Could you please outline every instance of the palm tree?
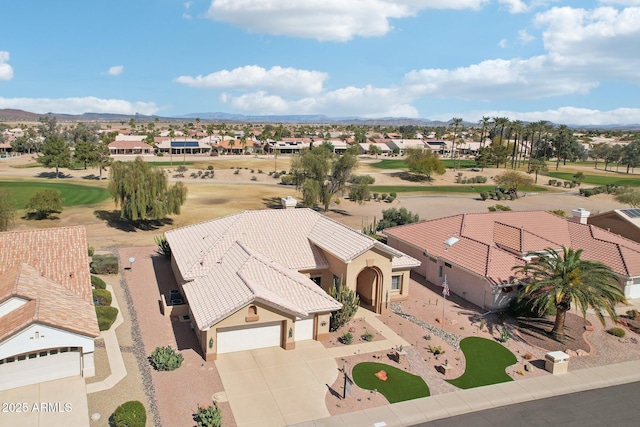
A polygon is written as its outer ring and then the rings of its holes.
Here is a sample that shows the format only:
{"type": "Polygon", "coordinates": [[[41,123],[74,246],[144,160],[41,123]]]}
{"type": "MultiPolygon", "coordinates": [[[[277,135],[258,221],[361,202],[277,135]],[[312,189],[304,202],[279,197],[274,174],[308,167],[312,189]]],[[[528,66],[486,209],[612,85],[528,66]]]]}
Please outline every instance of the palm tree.
{"type": "MultiPolygon", "coordinates": [[[[451,158],[454,159],[455,157],[456,142],[457,130],[458,128],[461,124],[463,120],[462,118],[457,118],[453,117],[452,120],[453,127],[454,129],[452,141],[452,154],[451,158]]],[[[455,163],[454,166],[455,168],[455,163]]]]}
{"type": "Polygon", "coordinates": [[[533,308],[542,314],[554,306],[556,310],[556,315],[553,329],[550,334],[561,342],[564,338],[564,327],[566,314],[571,308],[572,301],[586,318],[587,308],[593,309],[598,319],[605,325],[603,310],[616,322],[617,316],[615,309],[615,304],[627,301],[617,281],[617,277],[608,266],[599,262],[581,259],[582,249],[576,250],[562,246],[562,254],[558,254],[553,248],[547,248],[544,253],[530,253],[529,256],[538,256],[534,260],[523,266],[513,267],[517,272],[525,275],[525,283],[524,294],[531,298],[533,308]]]}
{"type": "Polygon", "coordinates": [[[487,129],[492,119],[488,116],[483,116],[481,120],[479,122],[482,126],[480,142],[480,147],[484,147],[485,137],[485,132],[487,129]]]}

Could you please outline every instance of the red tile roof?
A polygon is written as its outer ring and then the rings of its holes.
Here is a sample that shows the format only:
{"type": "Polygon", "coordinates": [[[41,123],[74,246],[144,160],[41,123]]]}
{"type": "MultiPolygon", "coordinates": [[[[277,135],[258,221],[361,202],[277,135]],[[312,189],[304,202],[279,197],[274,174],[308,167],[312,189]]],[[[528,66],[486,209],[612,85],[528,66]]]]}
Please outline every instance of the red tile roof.
{"type": "Polygon", "coordinates": [[[98,336],[99,332],[92,297],[86,237],[84,226],[18,231],[0,233],[0,303],[12,298],[20,298],[29,302],[1,317],[0,340],[16,332],[27,324],[38,322],[92,336],[98,336]]]}
{"type": "Polygon", "coordinates": [[[640,276],[640,244],[593,226],[572,222],[546,211],[520,211],[471,214],[461,214],[384,230],[386,234],[423,249],[431,256],[436,256],[454,263],[479,275],[484,276],[493,283],[509,283],[512,278],[512,266],[524,264],[523,256],[529,252],[542,251],[548,248],[558,249],[562,246],[583,249],[583,259],[593,260],[603,262],[619,275],[629,277],[640,276]],[[443,242],[453,236],[461,240],[451,246],[447,246],[443,242]]]}

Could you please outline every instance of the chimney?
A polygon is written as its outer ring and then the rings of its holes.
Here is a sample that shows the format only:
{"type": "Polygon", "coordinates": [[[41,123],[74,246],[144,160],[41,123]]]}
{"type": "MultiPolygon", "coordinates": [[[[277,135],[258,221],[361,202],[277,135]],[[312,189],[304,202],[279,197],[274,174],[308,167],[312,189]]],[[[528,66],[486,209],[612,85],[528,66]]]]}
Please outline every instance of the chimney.
{"type": "Polygon", "coordinates": [[[590,215],[590,212],[582,208],[579,208],[572,210],[572,221],[578,223],[583,224],[587,224],[587,219],[590,215]]]}
{"type": "Polygon", "coordinates": [[[297,200],[294,198],[290,196],[286,196],[286,197],[281,199],[282,208],[285,209],[293,209],[295,208],[297,204],[297,200]]]}

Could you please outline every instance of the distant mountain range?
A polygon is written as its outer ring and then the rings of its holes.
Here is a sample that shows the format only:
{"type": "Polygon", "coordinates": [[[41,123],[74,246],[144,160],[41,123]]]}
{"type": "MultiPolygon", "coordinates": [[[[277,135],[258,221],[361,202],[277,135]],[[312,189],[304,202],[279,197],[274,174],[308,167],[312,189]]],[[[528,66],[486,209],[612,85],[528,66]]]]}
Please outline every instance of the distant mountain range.
{"type": "MultiPolygon", "coordinates": [[[[375,119],[368,119],[356,117],[330,117],[323,115],[245,115],[220,112],[206,113],[192,113],[178,116],[166,117],[158,116],[99,113],[86,113],[78,115],[50,113],[44,114],[38,114],[15,109],[0,109],[0,122],[35,122],[42,116],[55,116],[59,121],[70,122],[92,121],[97,122],[119,122],[126,123],[132,118],[141,122],[148,122],[157,119],[164,121],[180,121],[200,119],[203,121],[237,123],[277,123],[300,124],[335,124],[346,125],[350,124],[372,126],[378,125],[385,126],[405,126],[409,125],[420,126],[448,126],[451,122],[435,121],[426,119],[398,118],[387,117],[375,119]]],[[[571,128],[576,129],[629,130],[640,130],[640,124],[621,125],[617,124],[610,125],[567,125],[571,128]]],[[[464,127],[479,126],[475,122],[462,122],[464,127]]]]}

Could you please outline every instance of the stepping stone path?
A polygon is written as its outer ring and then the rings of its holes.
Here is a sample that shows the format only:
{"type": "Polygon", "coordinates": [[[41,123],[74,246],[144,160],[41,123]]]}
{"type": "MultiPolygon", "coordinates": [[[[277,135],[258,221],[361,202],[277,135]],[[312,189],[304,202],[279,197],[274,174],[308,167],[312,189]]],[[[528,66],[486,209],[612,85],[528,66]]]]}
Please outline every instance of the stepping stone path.
{"type": "Polygon", "coordinates": [[[419,376],[423,378],[429,387],[430,393],[432,396],[456,391],[459,389],[445,381],[441,374],[436,371],[434,367],[430,366],[416,349],[412,347],[405,347],[407,361],[411,367],[419,376]]]}

